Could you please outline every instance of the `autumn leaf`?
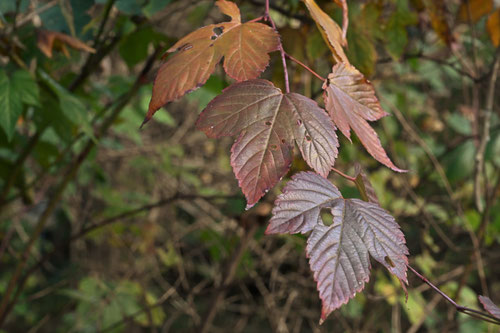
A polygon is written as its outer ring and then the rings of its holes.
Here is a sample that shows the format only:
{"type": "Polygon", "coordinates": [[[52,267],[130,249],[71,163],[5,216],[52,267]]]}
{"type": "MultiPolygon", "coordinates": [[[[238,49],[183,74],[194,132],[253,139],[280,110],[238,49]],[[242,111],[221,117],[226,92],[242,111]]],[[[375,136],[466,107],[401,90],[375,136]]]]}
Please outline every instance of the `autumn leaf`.
{"type": "Polygon", "coordinates": [[[480,18],[489,13],[493,10],[493,0],[469,0],[467,1],[462,1],[458,13],[458,17],[461,22],[465,22],[472,21],[472,23],[476,23],[480,18]]]}
{"type": "MultiPolygon", "coordinates": [[[[307,7],[312,17],[315,21],[325,41],[329,47],[332,53],[333,58],[336,63],[343,62],[349,64],[349,61],[344,53],[343,46],[346,45],[346,41],[342,34],[342,30],[335,21],[318,6],[314,0],[303,0],[307,7]]],[[[343,5],[340,3],[341,7],[343,5]]]]}
{"type": "Polygon", "coordinates": [[[377,204],[354,199],[344,199],[336,187],[327,180],[311,172],[301,172],[293,177],[276,201],[272,216],[266,234],[283,233],[304,233],[312,230],[307,242],[306,251],[322,303],[321,321],[325,320],[330,313],[346,303],[364,288],[364,284],[369,280],[370,266],[369,255],[383,265],[402,282],[407,283],[407,276],[408,250],[405,244],[405,238],[394,218],[377,204]],[[321,215],[323,210],[328,210],[334,218],[331,225],[324,225],[321,215]]]}
{"type": "Polygon", "coordinates": [[[350,129],[353,129],[356,134],[369,153],[378,161],[395,171],[401,172],[405,171],[396,167],[388,157],[376,133],[371,127],[367,121],[375,121],[387,115],[380,105],[372,85],[359,71],[352,66],[339,63],[334,66],[326,81],[323,86],[325,104],[326,108],[334,122],[343,134],[350,140],[350,129]]]}
{"type": "Polygon", "coordinates": [[[480,295],[479,297],[478,297],[483,306],[485,310],[493,316],[499,319],[500,319],[500,309],[497,305],[493,303],[491,299],[485,296],[480,295]]]}
{"type": "Polygon", "coordinates": [[[453,36],[449,25],[446,18],[446,8],[444,0],[425,0],[424,5],[429,15],[432,27],[440,39],[448,46],[452,45],[455,41],[453,36]]]}
{"type": "Polygon", "coordinates": [[[209,137],[218,138],[218,137],[239,135],[231,150],[231,163],[240,186],[247,199],[247,208],[251,207],[286,174],[291,166],[293,143],[297,144],[305,160],[316,172],[326,177],[333,166],[337,153],[338,143],[334,126],[325,111],[318,106],[316,102],[304,96],[294,93],[284,94],[269,81],[257,79],[234,84],[223,91],[223,93],[210,102],[197,121],[197,128],[205,132],[209,137]]]}
{"type": "Polygon", "coordinates": [[[497,47],[500,45],[500,9],[498,9],[490,15],[487,20],[486,25],[487,30],[490,38],[494,46],[497,47]]]}
{"type": "Polygon", "coordinates": [[[37,46],[47,57],[52,58],[53,50],[61,50],[68,58],[69,54],[66,45],[76,50],[92,53],[96,53],[95,49],[87,45],[78,39],[68,35],[59,32],[46,30],[37,30],[37,46]]]}
{"type": "Polygon", "coordinates": [[[361,195],[361,196],[364,201],[371,202],[376,204],[380,204],[378,198],[374,189],[368,177],[362,168],[360,164],[356,163],[355,168],[356,172],[355,181],[356,186],[361,195]]]}
{"type": "Polygon", "coordinates": [[[270,59],[268,53],[278,50],[279,36],[270,26],[255,22],[242,23],[239,9],[234,3],[224,0],[220,0],[215,3],[222,13],[231,17],[231,21],[218,24],[212,24],[199,29],[189,34],[180,40],[166,52],[171,53],[175,52],[160,68],[154,83],[152,96],[145,122],[149,120],[158,109],[164,105],[203,85],[214,71],[217,64],[224,58],[224,69],[229,76],[238,81],[243,81],[257,78],[267,66],[270,59]]]}

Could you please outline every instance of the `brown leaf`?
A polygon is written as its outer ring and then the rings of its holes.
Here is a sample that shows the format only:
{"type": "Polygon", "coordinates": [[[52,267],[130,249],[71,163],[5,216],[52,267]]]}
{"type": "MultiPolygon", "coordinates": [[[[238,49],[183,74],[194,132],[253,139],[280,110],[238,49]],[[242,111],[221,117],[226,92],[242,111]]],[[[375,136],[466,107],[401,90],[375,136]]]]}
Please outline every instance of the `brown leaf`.
{"type": "Polygon", "coordinates": [[[454,42],[454,38],[452,34],[446,18],[446,8],[444,0],[425,0],[424,3],[426,9],[429,15],[432,27],[438,36],[446,45],[450,46],[454,42]]]}
{"type": "Polygon", "coordinates": [[[470,16],[470,20],[475,23],[483,16],[489,13],[493,10],[493,0],[469,0],[467,1],[462,1],[458,13],[458,17],[461,22],[468,22],[470,16]]]}
{"type": "Polygon", "coordinates": [[[325,41],[329,47],[332,52],[333,60],[338,63],[343,62],[349,65],[349,61],[345,54],[342,46],[346,45],[346,41],[342,34],[342,30],[335,21],[318,6],[314,0],[303,0],[307,7],[311,15],[315,21],[325,41]]]}
{"type": "Polygon", "coordinates": [[[234,3],[224,0],[220,0],[215,3],[223,13],[231,17],[231,21],[218,24],[213,24],[196,30],[180,40],[166,52],[176,52],[161,66],[154,83],[152,96],[145,122],[149,120],[156,111],[164,105],[203,85],[214,71],[217,65],[224,56],[224,69],[229,76],[238,81],[243,81],[257,78],[267,66],[270,59],[268,53],[278,50],[279,36],[270,26],[254,22],[241,23],[240,12],[238,8],[234,3]]]}
{"type": "Polygon", "coordinates": [[[498,9],[494,12],[488,17],[486,25],[489,36],[494,46],[496,47],[500,46],[500,9],[498,9]]]}
{"type": "Polygon", "coordinates": [[[74,49],[86,52],[95,53],[96,51],[94,48],[90,47],[81,41],[73,37],[59,32],[46,30],[37,30],[37,45],[42,52],[48,57],[50,58],[52,57],[53,49],[60,50],[67,56],[70,56],[65,46],[66,45],[74,49]]]}
{"type": "Polygon", "coordinates": [[[239,135],[231,150],[231,163],[240,186],[247,199],[247,208],[251,207],[270,189],[276,185],[289,169],[292,161],[293,141],[297,143],[306,162],[317,172],[326,177],[333,166],[337,153],[338,143],[334,126],[325,111],[318,106],[316,102],[304,96],[294,93],[284,94],[270,82],[265,80],[251,80],[234,84],[210,102],[197,121],[197,128],[203,131],[210,137],[218,137],[239,135]]]}
{"type": "Polygon", "coordinates": [[[396,167],[389,158],[384,150],[376,133],[371,127],[367,121],[375,121],[387,115],[380,105],[372,85],[357,69],[350,65],[339,63],[334,66],[326,81],[323,86],[325,104],[326,108],[334,122],[344,135],[350,140],[350,129],[353,129],[356,134],[369,153],[378,161],[395,171],[401,172],[405,171],[396,167]]]}

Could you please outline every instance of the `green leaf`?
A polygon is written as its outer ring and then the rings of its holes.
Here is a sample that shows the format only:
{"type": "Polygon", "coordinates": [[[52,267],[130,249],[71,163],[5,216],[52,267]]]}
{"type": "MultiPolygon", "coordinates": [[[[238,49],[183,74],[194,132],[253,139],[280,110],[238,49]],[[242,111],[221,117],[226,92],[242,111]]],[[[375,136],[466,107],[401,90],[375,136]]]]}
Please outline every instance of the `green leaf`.
{"type": "Polygon", "coordinates": [[[172,0],[150,0],[148,4],[143,8],[143,12],[145,16],[149,18],[155,14],[157,12],[161,10],[168,5],[171,1],[172,0]]]}
{"type": "Polygon", "coordinates": [[[407,0],[396,0],[396,10],[389,19],[385,28],[386,44],[386,48],[389,54],[396,60],[400,58],[404,51],[408,42],[408,36],[406,27],[414,24],[418,21],[416,15],[409,10],[407,0]]]}
{"type": "Polygon", "coordinates": [[[124,61],[126,62],[127,66],[132,67],[134,66],[146,58],[148,53],[148,46],[152,41],[156,40],[165,39],[162,35],[154,31],[151,27],[149,27],[142,29],[138,30],[126,36],[120,44],[119,48],[119,52],[124,61]]]}
{"type": "Polygon", "coordinates": [[[351,61],[353,65],[357,68],[366,76],[370,76],[373,74],[377,57],[376,49],[372,40],[364,32],[359,30],[355,28],[353,24],[353,28],[348,30],[347,38],[349,47],[346,51],[347,56],[351,61]]]}
{"type": "Polygon", "coordinates": [[[54,92],[58,97],[61,110],[63,115],[74,124],[81,127],[82,131],[90,137],[95,139],[86,106],[74,95],[49,76],[48,74],[42,71],[39,71],[40,77],[54,92]]]}
{"type": "Polygon", "coordinates": [[[36,82],[29,72],[24,70],[20,70],[15,72],[12,76],[12,86],[14,92],[19,92],[21,100],[23,103],[35,106],[39,106],[39,91],[38,86],[36,82]]]}
{"type": "Polygon", "coordinates": [[[12,82],[4,71],[0,71],[0,125],[3,129],[6,134],[9,141],[12,139],[14,133],[17,120],[22,112],[22,101],[18,92],[15,91],[12,82]]]}

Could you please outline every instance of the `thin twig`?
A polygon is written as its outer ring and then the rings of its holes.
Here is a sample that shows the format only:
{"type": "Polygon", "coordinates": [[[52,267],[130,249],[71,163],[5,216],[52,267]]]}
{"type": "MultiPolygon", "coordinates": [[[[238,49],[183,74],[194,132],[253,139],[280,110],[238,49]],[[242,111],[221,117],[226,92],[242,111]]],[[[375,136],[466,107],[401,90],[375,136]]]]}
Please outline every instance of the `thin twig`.
{"type": "Polygon", "coordinates": [[[257,221],[251,221],[251,223],[240,240],[240,243],[238,247],[233,253],[228,262],[225,270],[223,279],[221,284],[212,300],[212,302],[207,312],[203,318],[200,327],[195,331],[201,333],[206,333],[209,331],[218,309],[220,302],[224,299],[227,287],[232,283],[235,273],[241,258],[247,248],[250,241],[253,237],[258,227],[257,221]]]}
{"type": "Polygon", "coordinates": [[[316,77],[324,82],[326,79],[324,78],[309,67],[294,57],[289,54],[285,52],[285,56],[294,62],[301,66],[307,70],[316,77]]]}
{"type": "MultiPolygon", "coordinates": [[[[79,155],[73,161],[52,195],[45,209],[41,215],[34,229],[17,265],[14,272],[9,281],[6,289],[0,303],[0,327],[1,327],[11,309],[13,304],[10,300],[12,294],[22,273],[27,262],[32,249],[42,232],[46,224],[59,202],[67,186],[76,176],[79,169],[96,144],[94,140],[89,139],[87,143],[79,155]]],[[[106,132],[133,96],[137,93],[143,82],[143,79],[152,67],[154,61],[160,52],[160,48],[157,48],[153,54],[149,57],[131,89],[123,96],[119,100],[109,116],[105,120],[95,135],[96,138],[101,138],[106,132]]]]}
{"type": "MultiPolygon", "coordinates": [[[[286,93],[290,93],[289,77],[285,55],[285,51],[284,51],[281,39],[280,37],[278,47],[281,55],[282,63],[283,66],[285,83],[286,93]]],[[[274,22],[270,15],[269,10],[269,0],[266,0],[265,7],[265,19],[269,21],[274,30],[278,33],[278,31],[274,22]]]]}
{"type": "Polygon", "coordinates": [[[349,176],[346,174],[335,168],[332,168],[333,171],[346,179],[352,182],[355,182],[357,178],[349,176]]]}
{"type": "Polygon", "coordinates": [[[461,312],[477,319],[500,325],[500,319],[497,318],[487,313],[477,310],[466,307],[458,304],[450,297],[433,284],[424,276],[417,271],[409,265],[406,266],[420,279],[429,286],[436,292],[440,295],[448,302],[459,312],[461,312]]]}
{"type": "Polygon", "coordinates": [[[481,182],[485,164],[484,157],[486,147],[490,139],[491,115],[492,117],[495,93],[495,87],[499,69],[500,67],[500,47],[497,51],[490,78],[484,111],[482,113],[483,118],[482,131],[479,145],[475,157],[475,175],[474,179],[475,197],[475,203],[479,212],[483,213],[484,207],[482,200],[483,198],[484,188],[486,184],[482,187],[481,182]]]}
{"type": "MultiPolygon", "coordinates": [[[[347,32],[349,23],[348,12],[348,8],[347,1],[345,0],[340,0],[340,1],[342,5],[343,16],[342,27],[342,34],[343,42],[344,46],[347,46],[347,32]]],[[[337,0],[334,0],[334,2],[337,2],[337,0]]]]}

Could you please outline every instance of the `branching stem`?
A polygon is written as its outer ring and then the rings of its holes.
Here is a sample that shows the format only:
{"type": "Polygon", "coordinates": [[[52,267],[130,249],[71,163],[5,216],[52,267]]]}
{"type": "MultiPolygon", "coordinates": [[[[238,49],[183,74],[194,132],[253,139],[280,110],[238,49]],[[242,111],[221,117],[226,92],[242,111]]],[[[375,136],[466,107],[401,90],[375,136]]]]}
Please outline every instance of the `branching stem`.
{"type": "Polygon", "coordinates": [[[458,304],[449,296],[442,291],[425,277],[408,264],[407,266],[415,275],[436,292],[440,295],[458,311],[480,320],[495,324],[500,325],[500,319],[497,318],[487,313],[477,310],[466,307],[458,304]]]}
{"type": "MultiPolygon", "coordinates": [[[[282,43],[280,38],[278,47],[280,52],[283,66],[285,83],[286,93],[290,93],[289,76],[287,68],[285,53],[282,43]]],[[[269,13],[269,0],[266,0],[265,7],[265,14],[264,16],[266,20],[268,20],[275,31],[278,32],[275,24],[269,13]]]]}

